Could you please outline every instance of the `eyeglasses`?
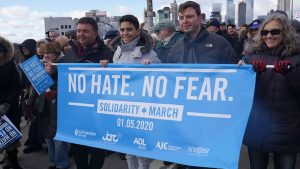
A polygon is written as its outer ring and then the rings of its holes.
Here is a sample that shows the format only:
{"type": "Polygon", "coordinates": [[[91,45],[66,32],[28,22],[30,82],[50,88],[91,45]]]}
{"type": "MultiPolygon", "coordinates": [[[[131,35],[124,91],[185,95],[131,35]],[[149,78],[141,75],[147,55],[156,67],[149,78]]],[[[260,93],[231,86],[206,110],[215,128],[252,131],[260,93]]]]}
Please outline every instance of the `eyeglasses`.
{"type": "Polygon", "coordinates": [[[266,36],[270,33],[272,35],[278,35],[282,32],[281,31],[280,29],[273,29],[271,30],[262,30],[261,33],[262,36],[266,36]]]}

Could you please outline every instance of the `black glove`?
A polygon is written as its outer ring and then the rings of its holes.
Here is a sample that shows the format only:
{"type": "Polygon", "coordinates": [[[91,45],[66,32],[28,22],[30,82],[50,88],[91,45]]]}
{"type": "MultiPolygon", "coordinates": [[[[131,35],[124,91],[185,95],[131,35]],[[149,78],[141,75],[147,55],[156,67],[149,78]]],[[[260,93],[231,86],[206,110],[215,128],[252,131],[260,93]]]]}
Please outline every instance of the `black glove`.
{"type": "Polygon", "coordinates": [[[266,63],[264,61],[260,60],[254,60],[250,63],[253,65],[253,70],[257,73],[261,73],[265,71],[266,71],[266,63]]]}
{"type": "Polygon", "coordinates": [[[10,108],[12,106],[8,105],[10,104],[4,103],[0,105],[0,116],[2,116],[6,114],[10,108]]]}
{"type": "Polygon", "coordinates": [[[272,69],[276,72],[281,73],[286,73],[291,72],[294,68],[290,62],[288,61],[277,61],[274,65],[274,69],[272,69]]]}

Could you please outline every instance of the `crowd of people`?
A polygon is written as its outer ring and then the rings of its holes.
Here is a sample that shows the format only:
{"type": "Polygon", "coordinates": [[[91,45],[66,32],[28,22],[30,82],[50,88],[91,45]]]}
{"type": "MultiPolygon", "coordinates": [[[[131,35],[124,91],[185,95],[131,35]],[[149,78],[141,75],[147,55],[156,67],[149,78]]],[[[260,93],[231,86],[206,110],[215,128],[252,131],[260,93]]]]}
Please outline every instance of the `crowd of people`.
{"type": "MultiPolygon", "coordinates": [[[[27,39],[19,45],[12,45],[5,37],[0,37],[0,115],[6,115],[19,130],[21,115],[30,122],[28,138],[24,144],[26,148],[22,151],[26,154],[43,150],[43,144],[47,144],[48,155],[50,164],[49,169],[67,169],[69,165],[69,157],[72,153],[77,169],[98,169],[102,168],[107,151],[99,148],[75,144],[71,144],[53,139],[55,135],[57,126],[57,68],[51,63],[100,63],[104,68],[108,64],[118,63],[125,64],[135,63],[142,64],[175,63],[204,64],[237,64],[241,66],[245,64],[251,64],[256,74],[256,81],[254,99],[243,142],[248,148],[249,160],[251,169],[267,169],[270,155],[272,153],[275,169],[295,169],[297,155],[300,151],[300,43],[300,25],[298,21],[289,19],[287,15],[281,11],[276,12],[263,20],[255,20],[249,24],[238,25],[221,23],[214,18],[204,24],[201,15],[200,5],[192,1],[187,1],[179,5],[179,28],[176,28],[172,21],[166,20],[161,21],[153,27],[154,34],[150,34],[140,26],[138,19],[132,15],[125,15],[120,18],[120,30],[108,31],[103,38],[98,36],[98,25],[94,19],[87,17],[79,18],[76,31],[70,31],[66,36],[62,35],[55,29],[49,30],[49,37],[41,40],[27,39]],[[29,81],[19,67],[20,63],[30,58],[36,54],[45,66],[46,72],[51,76],[55,83],[45,94],[38,95],[29,81]],[[275,68],[266,68],[271,64],[275,68]]],[[[4,169],[22,169],[17,159],[18,150],[21,141],[16,141],[6,148],[4,158],[1,162],[4,169]]],[[[148,169],[153,159],[127,154],[120,154],[120,158],[127,159],[128,169],[148,169]]],[[[178,168],[203,169],[204,167],[183,166],[178,164],[178,168]]],[[[165,161],[166,166],[171,163],[165,161]]]]}

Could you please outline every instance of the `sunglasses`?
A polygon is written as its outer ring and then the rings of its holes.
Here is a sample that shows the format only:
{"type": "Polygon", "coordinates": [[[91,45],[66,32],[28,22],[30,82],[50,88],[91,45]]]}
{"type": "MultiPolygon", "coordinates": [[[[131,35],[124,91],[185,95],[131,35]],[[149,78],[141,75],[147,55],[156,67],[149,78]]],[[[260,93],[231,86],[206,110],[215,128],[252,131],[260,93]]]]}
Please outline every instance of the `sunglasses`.
{"type": "Polygon", "coordinates": [[[272,35],[278,35],[282,32],[281,31],[280,29],[273,29],[271,30],[262,30],[261,33],[262,36],[266,36],[270,33],[272,35]]]}

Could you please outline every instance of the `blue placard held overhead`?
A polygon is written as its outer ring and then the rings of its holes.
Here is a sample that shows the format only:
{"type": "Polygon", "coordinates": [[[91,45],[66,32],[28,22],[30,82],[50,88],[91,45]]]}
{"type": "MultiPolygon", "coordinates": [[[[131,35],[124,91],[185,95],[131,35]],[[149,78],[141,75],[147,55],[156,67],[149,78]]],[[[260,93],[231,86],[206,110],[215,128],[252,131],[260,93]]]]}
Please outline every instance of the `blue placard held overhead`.
{"type": "Polygon", "coordinates": [[[110,65],[106,68],[102,68],[99,64],[63,64],[58,67],[59,72],[58,83],[58,130],[55,139],[95,147],[156,159],[194,166],[228,169],[237,169],[241,144],[252,105],[255,82],[255,75],[251,66],[219,65],[180,64],[176,65],[169,64],[153,65],[110,65]]]}
{"type": "Polygon", "coordinates": [[[36,55],[33,56],[22,63],[20,65],[21,68],[39,95],[40,95],[45,92],[48,88],[54,84],[54,82],[50,76],[49,76],[45,70],[43,65],[36,55]]]}
{"type": "Polygon", "coordinates": [[[22,135],[19,131],[12,123],[7,117],[8,116],[4,115],[0,117],[0,151],[6,150],[4,149],[11,144],[16,140],[20,138],[22,135]]]}

